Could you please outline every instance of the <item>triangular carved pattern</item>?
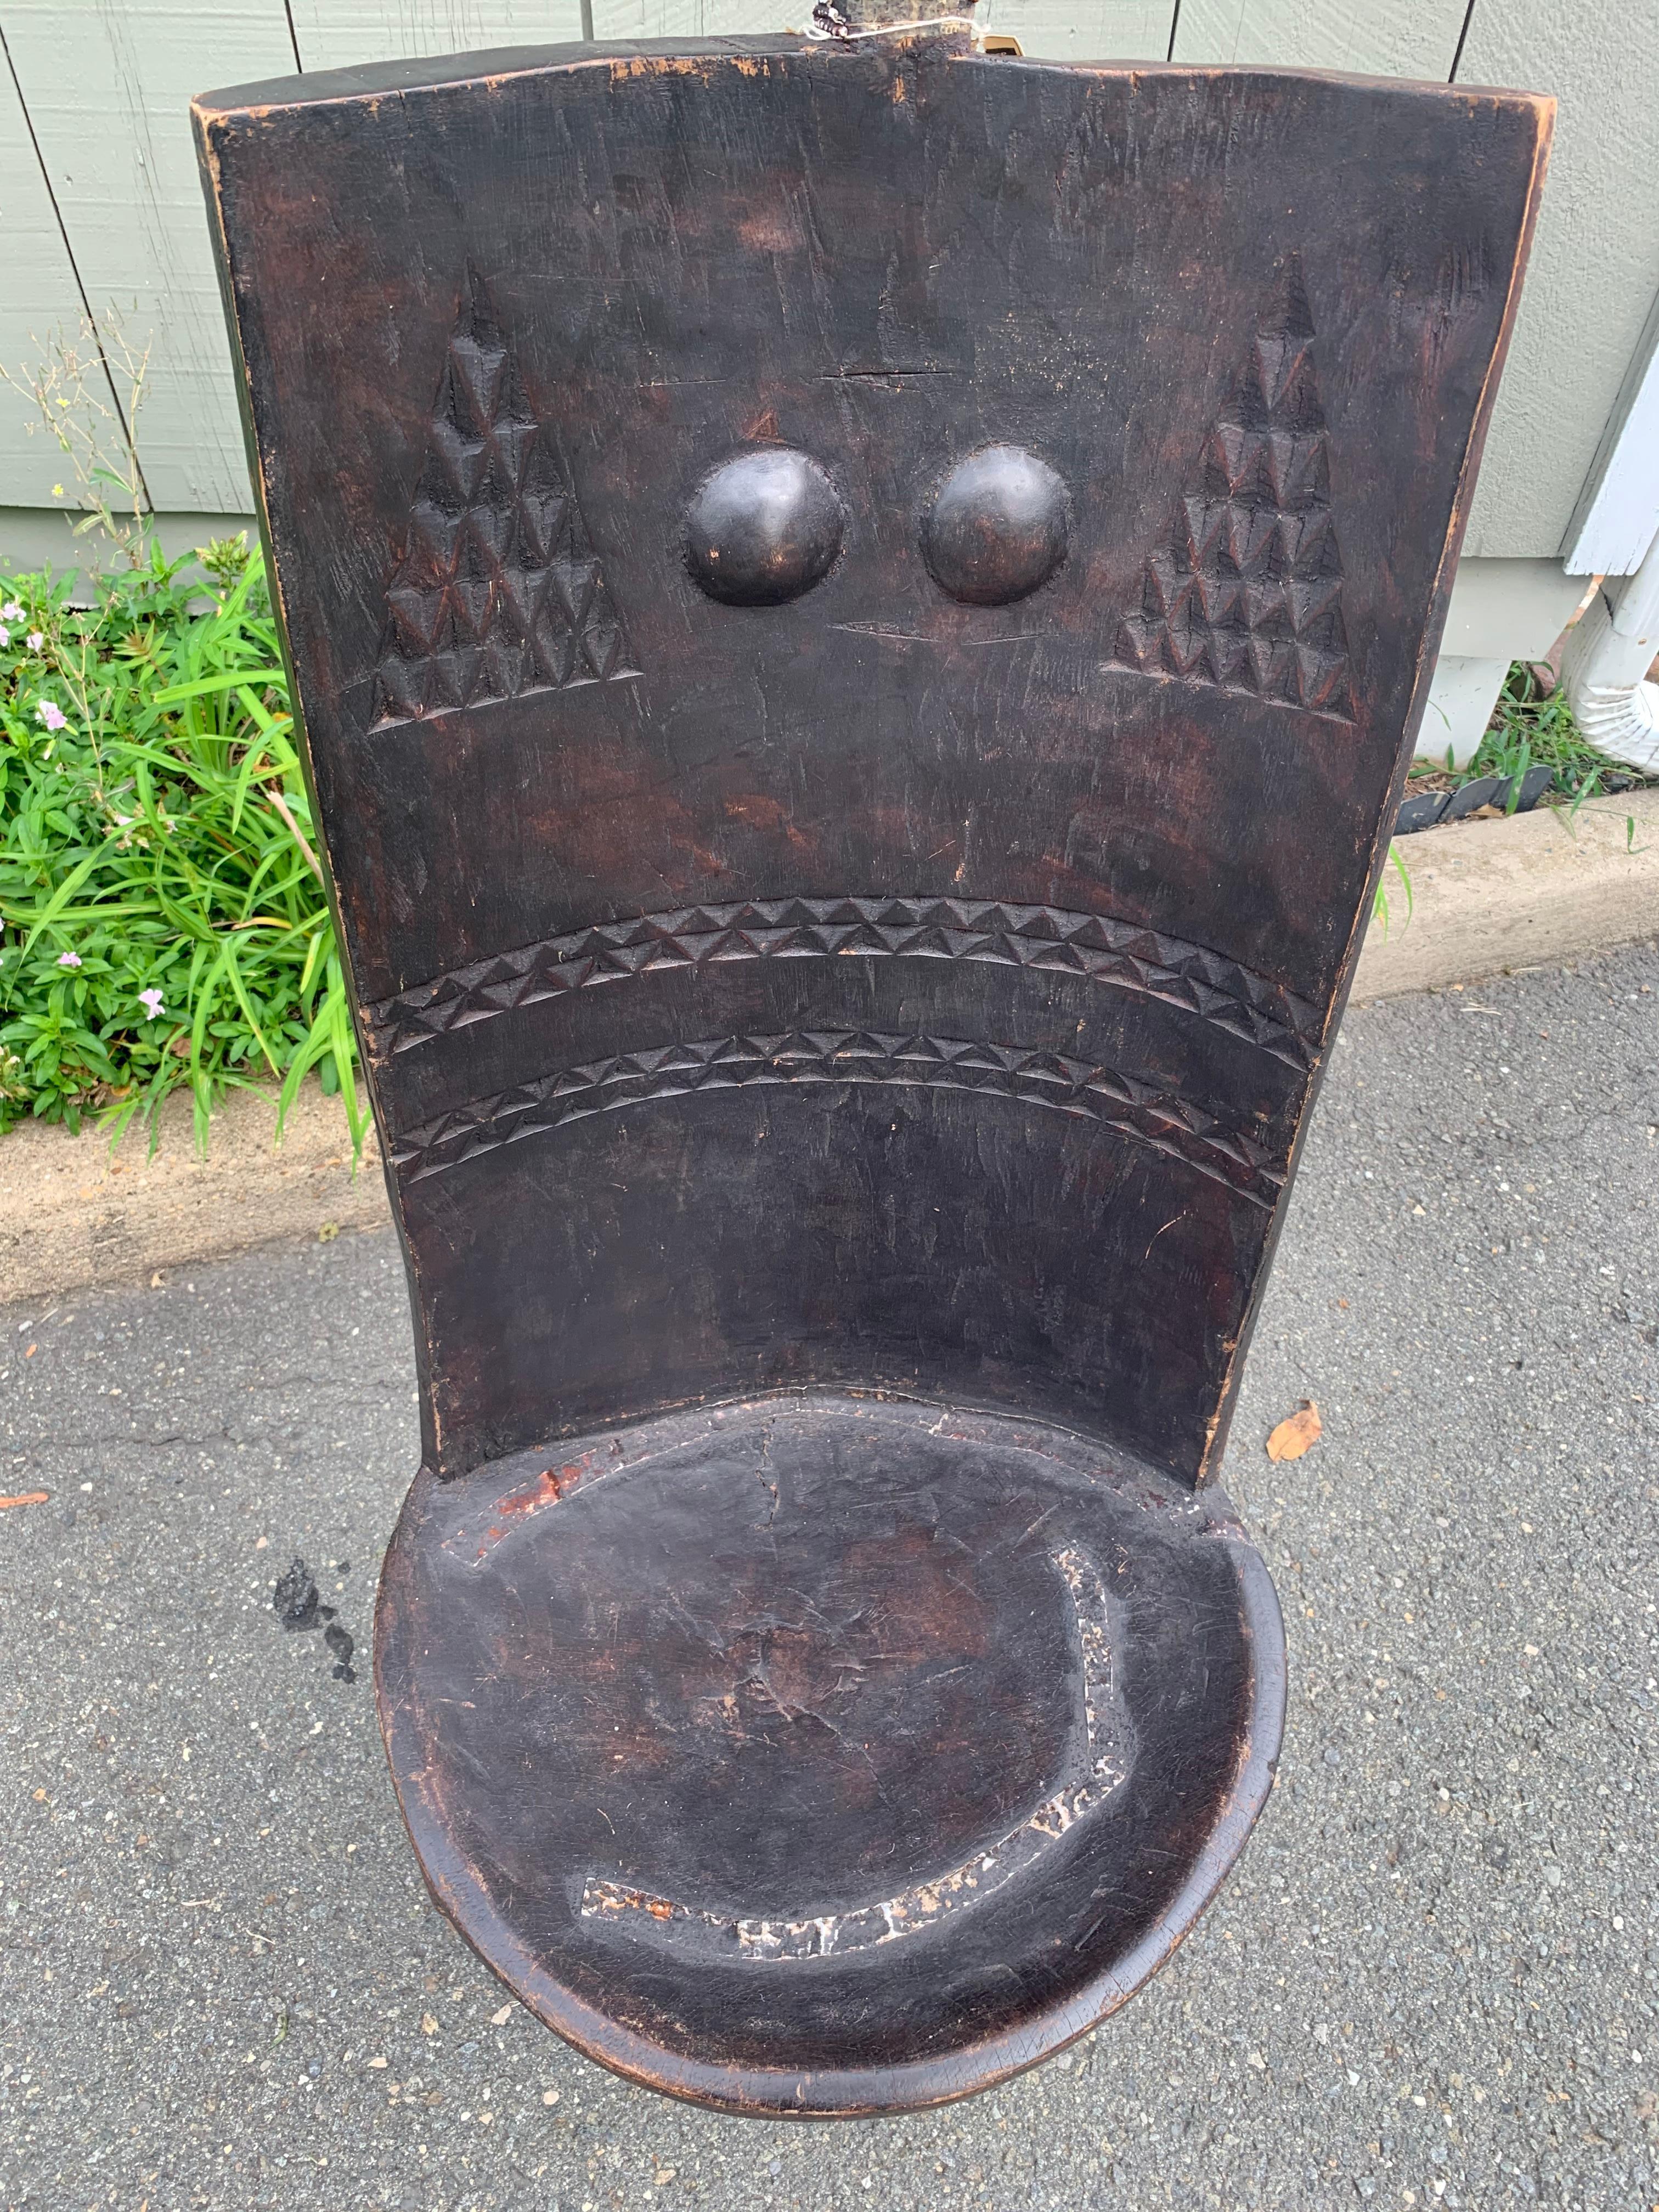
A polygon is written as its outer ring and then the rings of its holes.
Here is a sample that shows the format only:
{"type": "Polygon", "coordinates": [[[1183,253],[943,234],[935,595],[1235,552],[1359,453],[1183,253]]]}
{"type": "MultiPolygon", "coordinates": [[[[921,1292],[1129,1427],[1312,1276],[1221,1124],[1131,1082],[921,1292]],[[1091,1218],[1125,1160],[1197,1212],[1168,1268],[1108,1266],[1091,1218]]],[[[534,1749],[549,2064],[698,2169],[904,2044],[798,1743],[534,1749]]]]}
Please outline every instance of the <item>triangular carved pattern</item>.
{"type": "Polygon", "coordinates": [[[1197,1103],[1164,1091],[1151,1080],[1038,1048],[920,1035],[836,1030],[729,1036],[660,1048],[556,1070],[506,1091],[477,1099],[387,1139],[391,1159],[412,1182],[453,1168],[478,1155],[601,1113],[681,1096],[777,1085],[891,1085],[974,1091],[1089,1120],[1188,1165],[1255,1206],[1271,1211],[1282,1192],[1286,1164],[1278,1151],[1197,1103]]]}
{"type": "Polygon", "coordinates": [[[1146,563],[1140,607],[1122,620],[1114,645],[1113,661],[1152,677],[1176,677],[1349,721],[1353,714],[1348,643],[1341,607],[1342,566],[1331,512],[1328,434],[1311,349],[1315,331],[1298,265],[1292,258],[1177,503],[1170,539],[1146,563]]]}
{"type": "Polygon", "coordinates": [[[481,283],[471,274],[439,385],[424,462],[402,550],[386,586],[387,622],[376,672],[372,722],[378,727],[533,692],[633,678],[620,628],[574,491],[545,430],[528,406],[510,349],[496,326],[481,283]]]}
{"type": "Polygon", "coordinates": [[[1109,916],[980,900],[845,896],[741,902],[690,908],[594,925],[461,967],[365,1009],[379,1049],[398,1054],[441,1036],[568,993],[668,969],[754,960],[925,957],[1045,969],[1084,976],[1110,988],[1164,1000],[1261,1048],[1304,1073],[1311,1067],[1323,1023],[1319,1007],[1213,950],[1109,916]]]}

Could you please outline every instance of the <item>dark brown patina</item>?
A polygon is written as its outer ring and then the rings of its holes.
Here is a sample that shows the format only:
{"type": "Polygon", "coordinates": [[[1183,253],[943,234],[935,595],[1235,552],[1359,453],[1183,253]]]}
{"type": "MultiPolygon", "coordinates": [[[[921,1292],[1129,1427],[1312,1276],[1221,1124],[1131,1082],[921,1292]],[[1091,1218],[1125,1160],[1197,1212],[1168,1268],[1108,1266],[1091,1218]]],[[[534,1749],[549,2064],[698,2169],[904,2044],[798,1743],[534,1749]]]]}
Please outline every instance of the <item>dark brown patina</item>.
{"type": "Polygon", "coordinates": [[[687,563],[696,581],[712,598],[732,605],[774,606],[799,596],[825,577],[841,549],[846,519],[844,508],[823,469],[808,456],[778,446],[762,447],[726,461],[700,486],[690,501],[686,524],[687,563]]]}
{"type": "Polygon", "coordinates": [[[380,1710],[404,1814],[434,1895],[548,2024],[630,2076],[738,2112],[848,2114],[958,2096],[1043,2057],[1118,2006],[1180,1941],[1237,1855],[1268,1790],[1284,1711],[1284,1632],[1262,1562],[1212,1490],[1243,1352],[1418,722],[1539,187],[1549,105],[1525,96],[1289,76],[992,61],[949,27],[933,36],[550,49],[311,78],[204,100],[197,118],[308,764],[416,1313],[425,1457],[386,1559],[376,1636],[380,1710]]]}
{"type": "Polygon", "coordinates": [[[1036,456],[1017,447],[997,446],[970,455],[951,470],[925,515],[921,533],[921,550],[935,581],[953,598],[969,605],[1003,605],[1024,599],[1049,580],[1066,556],[1071,502],[1062,478],[1036,456]]]}

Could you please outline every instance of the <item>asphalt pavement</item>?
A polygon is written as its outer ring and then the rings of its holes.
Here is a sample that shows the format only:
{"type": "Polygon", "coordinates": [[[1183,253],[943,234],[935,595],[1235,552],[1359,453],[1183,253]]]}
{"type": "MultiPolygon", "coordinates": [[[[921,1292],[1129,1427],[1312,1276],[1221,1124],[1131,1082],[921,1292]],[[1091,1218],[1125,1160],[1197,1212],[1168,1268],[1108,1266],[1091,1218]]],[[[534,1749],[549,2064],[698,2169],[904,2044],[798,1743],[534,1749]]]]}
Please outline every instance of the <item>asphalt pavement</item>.
{"type": "Polygon", "coordinates": [[[623,2084],[569,2051],[520,2009],[428,1905],[398,1816],[375,1724],[367,1661],[375,1573],[417,1452],[410,1320],[391,1234],[358,1231],[168,1276],[155,1286],[37,1300],[0,1318],[0,1492],[49,1498],[0,1512],[0,2202],[34,2212],[259,2207],[611,2212],[611,2207],[947,2208],[1567,2207],[1619,2212],[1659,2203],[1659,954],[1651,950],[1351,1013],[1316,1118],[1223,1476],[1278,1582],[1290,1633],[1292,1698],[1279,1787],[1236,1874],[1171,1966],[1088,2042],[993,2094],[924,2116],[805,2127],[716,2118],[623,2084]],[[299,1552],[358,1651],[278,1625],[271,1585],[299,1552]],[[1271,1465],[1265,1435],[1304,1397],[1318,1402],[1325,1436],[1301,1461],[1271,1465]]]}

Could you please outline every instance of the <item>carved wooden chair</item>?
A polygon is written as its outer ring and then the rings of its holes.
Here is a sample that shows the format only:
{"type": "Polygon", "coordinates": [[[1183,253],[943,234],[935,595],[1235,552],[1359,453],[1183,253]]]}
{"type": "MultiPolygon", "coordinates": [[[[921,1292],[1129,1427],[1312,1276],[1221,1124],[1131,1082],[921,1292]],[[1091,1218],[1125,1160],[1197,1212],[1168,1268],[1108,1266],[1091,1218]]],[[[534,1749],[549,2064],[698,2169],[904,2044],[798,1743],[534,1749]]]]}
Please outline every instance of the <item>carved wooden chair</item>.
{"type": "Polygon", "coordinates": [[[380,1711],[404,1818],[437,1901],[548,2025],[632,2077],[732,2110],[826,2115],[927,2104],[988,2085],[1061,2047],[1121,2002],[1176,1947],[1235,1858],[1269,1790],[1285,1707],[1285,1634],[1266,1568],[1212,1480],[1309,1107],[1345,996],[1418,722],[1536,201],[1550,104],[1522,95],[1254,72],[1050,64],[985,56],[949,25],[918,35],[549,49],[300,79],[206,98],[196,111],[272,566],[416,1319],[425,1454],[386,1562],[375,1640],[380,1711]]]}

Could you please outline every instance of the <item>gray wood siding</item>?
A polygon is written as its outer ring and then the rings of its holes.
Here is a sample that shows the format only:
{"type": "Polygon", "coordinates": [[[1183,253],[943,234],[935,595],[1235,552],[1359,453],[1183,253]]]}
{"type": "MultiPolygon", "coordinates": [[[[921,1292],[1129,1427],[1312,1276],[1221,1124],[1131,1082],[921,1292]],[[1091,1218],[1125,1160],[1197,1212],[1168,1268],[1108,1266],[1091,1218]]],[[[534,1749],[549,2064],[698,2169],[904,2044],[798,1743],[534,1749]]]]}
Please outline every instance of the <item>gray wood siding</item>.
{"type": "Polygon", "coordinates": [[[1597,5],[1540,5],[1540,0],[1477,0],[1458,75],[1462,83],[1516,86],[1554,93],[1559,103],[1554,147],[1529,269],[1465,545],[1470,556],[1559,551],[1609,415],[1615,406],[1659,289],[1659,14],[1651,0],[1597,0],[1597,5]]]}
{"type": "MultiPolygon", "coordinates": [[[[0,0],[0,228],[9,262],[0,295],[0,360],[15,368],[37,358],[51,329],[115,307],[135,340],[152,344],[150,387],[137,422],[141,457],[155,506],[170,512],[244,510],[250,501],[187,118],[188,95],[208,86],[385,58],[580,37],[584,0],[0,0]]],[[[1562,101],[1556,149],[1534,261],[1465,551],[1474,556],[1547,557],[1558,553],[1659,289],[1659,40],[1653,38],[1653,0],[1602,0],[1595,9],[1534,1],[1382,0],[984,0],[978,15],[988,30],[1015,34],[1033,56],[1309,67],[1447,80],[1553,91],[1562,101]]],[[[616,40],[800,27],[811,0],[588,0],[594,35],[616,40]]],[[[27,434],[27,409],[0,390],[0,507],[46,506],[64,470],[49,441],[27,434]]]]}
{"type": "Polygon", "coordinates": [[[1308,68],[1443,81],[1450,76],[1468,0],[1306,0],[1299,6],[1285,0],[1182,0],[1171,58],[1194,63],[1308,68]]]}
{"type": "Polygon", "coordinates": [[[1018,37],[1028,56],[1055,60],[1165,60],[1174,18],[1170,0],[988,0],[975,15],[988,33],[1018,37]]]}
{"type": "Polygon", "coordinates": [[[151,499],[158,508],[242,510],[249,505],[246,465],[188,117],[188,97],[201,83],[292,72],[295,55],[280,0],[6,0],[0,25],[83,292],[96,314],[116,309],[131,341],[151,345],[149,380],[137,425],[140,453],[151,499]]]}
{"type": "Polygon", "coordinates": [[[289,10],[301,69],[313,70],[352,66],[368,60],[417,58],[515,44],[550,44],[582,37],[580,0],[290,0],[289,10]]]}
{"type": "MultiPolygon", "coordinates": [[[[84,312],[75,275],[10,69],[0,54],[0,235],[4,238],[5,269],[0,285],[0,362],[14,370],[35,362],[53,328],[75,329],[84,312]]],[[[8,386],[0,386],[0,504],[46,507],[52,503],[52,487],[67,474],[56,443],[40,428],[35,408],[8,386]]]]}

